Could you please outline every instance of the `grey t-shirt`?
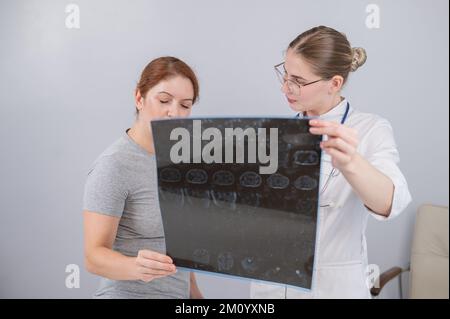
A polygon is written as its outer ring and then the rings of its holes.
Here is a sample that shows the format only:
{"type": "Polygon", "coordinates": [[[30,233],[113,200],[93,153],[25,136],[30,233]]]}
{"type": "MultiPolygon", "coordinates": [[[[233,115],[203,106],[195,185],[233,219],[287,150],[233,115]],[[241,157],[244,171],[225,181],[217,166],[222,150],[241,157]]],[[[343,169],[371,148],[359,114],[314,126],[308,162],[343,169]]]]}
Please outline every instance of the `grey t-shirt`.
{"type": "MultiPolygon", "coordinates": [[[[157,177],[155,156],[151,155],[144,149],[137,144],[126,133],[121,138],[103,152],[94,163],[89,171],[85,187],[83,209],[111,216],[120,217],[117,234],[112,249],[128,256],[137,256],[138,251],[142,249],[152,250],[165,254],[166,250],[160,209],[158,199],[157,177]]],[[[174,275],[156,279],[148,283],[141,281],[118,281],[102,278],[100,286],[93,298],[189,298],[189,273],[179,270],[174,275]]]]}

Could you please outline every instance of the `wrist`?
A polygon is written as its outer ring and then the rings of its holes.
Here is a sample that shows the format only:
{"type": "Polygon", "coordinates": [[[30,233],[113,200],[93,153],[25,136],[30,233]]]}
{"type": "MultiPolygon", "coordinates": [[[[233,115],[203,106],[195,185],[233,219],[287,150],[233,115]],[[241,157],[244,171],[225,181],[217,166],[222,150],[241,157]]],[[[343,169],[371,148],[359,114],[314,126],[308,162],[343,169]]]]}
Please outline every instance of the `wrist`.
{"type": "Polygon", "coordinates": [[[136,262],[136,258],[138,257],[132,257],[126,256],[124,262],[125,260],[124,268],[126,276],[130,280],[138,280],[140,279],[139,275],[137,271],[136,262]]]}
{"type": "Polygon", "coordinates": [[[341,170],[342,173],[346,175],[353,175],[360,171],[359,168],[361,163],[362,157],[358,154],[360,153],[355,153],[352,157],[352,158],[341,170]]]}

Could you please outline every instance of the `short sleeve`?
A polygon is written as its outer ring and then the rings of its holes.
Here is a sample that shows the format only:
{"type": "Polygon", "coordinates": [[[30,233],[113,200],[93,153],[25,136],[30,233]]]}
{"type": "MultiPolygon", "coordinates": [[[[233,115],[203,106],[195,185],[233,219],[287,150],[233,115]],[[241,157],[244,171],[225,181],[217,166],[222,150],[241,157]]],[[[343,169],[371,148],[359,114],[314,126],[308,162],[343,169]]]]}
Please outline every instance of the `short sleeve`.
{"type": "Polygon", "coordinates": [[[120,166],[118,159],[110,155],[100,157],[93,165],[88,174],[84,192],[83,205],[83,209],[90,211],[117,217],[121,217],[123,213],[128,192],[127,188],[127,184],[123,174],[124,170],[120,166]]]}
{"type": "Polygon", "coordinates": [[[372,165],[388,177],[390,178],[394,185],[394,193],[391,211],[388,217],[381,216],[368,209],[369,213],[378,220],[382,221],[394,218],[400,214],[408,205],[411,201],[411,196],[408,187],[407,182],[398,165],[400,161],[400,159],[396,144],[394,139],[392,126],[386,119],[379,119],[374,127],[369,133],[366,143],[367,143],[365,157],[372,165]]]}

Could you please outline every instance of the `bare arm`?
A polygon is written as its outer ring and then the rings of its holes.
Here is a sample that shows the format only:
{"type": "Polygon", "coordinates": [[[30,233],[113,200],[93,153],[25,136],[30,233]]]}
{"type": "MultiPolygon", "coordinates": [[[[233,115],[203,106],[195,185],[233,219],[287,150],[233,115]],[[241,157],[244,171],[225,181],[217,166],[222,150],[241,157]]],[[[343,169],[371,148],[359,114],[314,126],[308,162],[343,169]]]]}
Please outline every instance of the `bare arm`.
{"type": "Polygon", "coordinates": [[[388,217],[390,213],[392,205],[394,193],[394,185],[390,178],[383,174],[362,157],[358,153],[355,157],[351,165],[348,166],[345,171],[342,172],[352,187],[367,207],[375,213],[383,216],[388,217]]]}
{"type": "Polygon", "coordinates": [[[141,280],[147,282],[157,278],[173,274],[176,270],[170,257],[150,250],[143,250],[139,251],[137,256],[133,257],[127,256],[113,250],[112,248],[117,231],[120,218],[105,215],[88,211],[84,211],[84,241],[85,263],[87,270],[92,273],[114,280],[141,280]]]}

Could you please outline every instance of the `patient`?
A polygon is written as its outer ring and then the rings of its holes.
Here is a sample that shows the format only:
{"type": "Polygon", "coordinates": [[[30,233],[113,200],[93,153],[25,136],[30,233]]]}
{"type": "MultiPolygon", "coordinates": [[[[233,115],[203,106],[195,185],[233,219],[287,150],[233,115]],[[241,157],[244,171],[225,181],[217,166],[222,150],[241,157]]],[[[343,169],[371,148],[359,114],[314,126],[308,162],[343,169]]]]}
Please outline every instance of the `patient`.
{"type": "Polygon", "coordinates": [[[84,239],[85,263],[88,271],[103,277],[99,288],[93,297],[103,298],[203,298],[196,284],[194,274],[177,270],[171,258],[165,254],[166,249],[161,216],[159,207],[155,155],[150,120],[177,117],[188,117],[199,95],[199,87],[196,75],[188,65],[175,57],[161,57],[148,64],[143,71],[135,92],[136,119],[132,127],[126,130],[122,136],[99,156],[89,171],[85,188],[83,208],[84,212],[84,239]]]}

